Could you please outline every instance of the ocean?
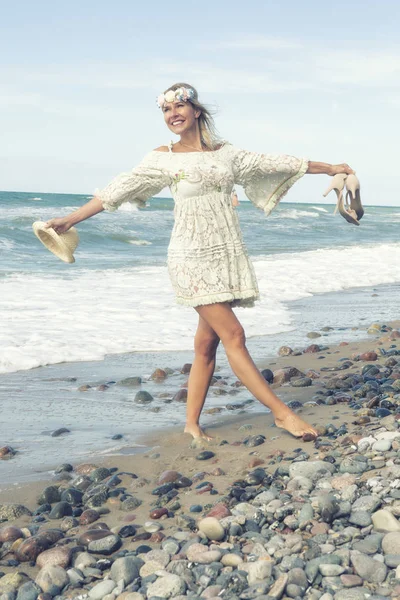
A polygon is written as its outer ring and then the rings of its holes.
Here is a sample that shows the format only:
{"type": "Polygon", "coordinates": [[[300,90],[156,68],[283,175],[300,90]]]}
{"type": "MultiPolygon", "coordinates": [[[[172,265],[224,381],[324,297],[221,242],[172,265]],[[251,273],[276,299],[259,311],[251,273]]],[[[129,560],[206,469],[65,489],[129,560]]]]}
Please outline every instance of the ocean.
{"type": "MultiPolygon", "coordinates": [[[[123,444],[135,444],[139,431],[182,422],[185,413],[166,405],[150,419],[142,407],[134,409],[126,393],[109,390],[101,395],[77,393],[77,386],[92,381],[103,382],[132,374],[147,376],[158,366],[178,368],[191,359],[197,317],[194,310],[175,303],[166,268],[167,247],[173,223],[173,200],[168,198],[153,198],[143,211],[125,204],[115,213],[103,213],[78,225],[80,243],[75,253],[76,262],[72,265],[63,263],[44,248],[32,231],[32,222],[66,214],[89,200],[85,195],[0,192],[0,400],[2,412],[0,443],[18,446],[21,477],[32,473],[32,460],[39,461],[42,469],[55,460],[54,441],[48,434],[59,426],[70,426],[72,433],[57,442],[57,452],[71,452],[71,459],[92,452],[117,450],[111,435],[123,430],[123,444]],[[76,376],[77,383],[67,380],[76,376]]],[[[283,203],[267,218],[249,202],[241,202],[238,211],[245,241],[254,264],[260,288],[261,300],[253,309],[236,309],[246,331],[249,348],[256,361],[275,356],[280,345],[305,346],[309,342],[305,333],[327,326],[334,328],[322,338],[325,344],[365,336],[365,327],[372,321],[384,322],[398,318],[398,295],[400,280],[400,207],[368,207],[359,227],[354,227],[333,213],[334,205],[283,203]]],[[[229,370],[222,349],[217,356],[222,373],[229,370]]],[[[3,477],[13,474],[10,461],[1,465],[3,477]]],[[[172,378],[165,388],[177,386],[179,379],[172,378]]],[[[217,397],[208,406],[227,401],[217,397]]],[[[150,383],[145,389],[153,389],[156,384],[150,383]]]]}

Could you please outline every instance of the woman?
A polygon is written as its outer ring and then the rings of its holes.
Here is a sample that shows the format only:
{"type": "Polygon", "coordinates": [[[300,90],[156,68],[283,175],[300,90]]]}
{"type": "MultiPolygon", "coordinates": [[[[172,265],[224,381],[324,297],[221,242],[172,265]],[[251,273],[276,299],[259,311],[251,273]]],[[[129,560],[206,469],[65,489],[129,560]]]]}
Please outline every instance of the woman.
{"type": "Polygon", "coordinates": [[[246,347],[244,330],[232,309],[235,306],[251,306],[260,298],[254,271],[243,242],[237,215],[231,200],[231,195],[234,184],[242,185],[249,199],[268,215],[293,184],[306,173],[334,175],[338,173],[354,173],[347,164],[335,165],[307,161],[289,156],[264,155],[240,150],[218,139],[211,113],[199,102],[197,91],[190,85],[178,82],[159,96],[157,101],[168,127],[181,140],[151,151],[132,172],[119,175],[103,190],[96,193],[94,198],[76,211],[62,218],[51,219],[46,225],[61,234],[72,226],[104,210],[115,210],[122,202],[129,201],[143,207],[148,199],[169,185],[175,202],[175,221],[168,250],[168,269],[178,303],[194,307],[200,319],[194,341],[195,356],[188,381],[187,416],[185,431],[195,438],[202,437],[209,439],[200,427],[199,420],[214,370],[217,347],[222,340],[230,365],[237,377],[258,400],[272,411],[277,426],[285,429],[298,438],[306,434],[317,435],[315,430],[291,411],[271,390],[255,365],[246,347]]]}

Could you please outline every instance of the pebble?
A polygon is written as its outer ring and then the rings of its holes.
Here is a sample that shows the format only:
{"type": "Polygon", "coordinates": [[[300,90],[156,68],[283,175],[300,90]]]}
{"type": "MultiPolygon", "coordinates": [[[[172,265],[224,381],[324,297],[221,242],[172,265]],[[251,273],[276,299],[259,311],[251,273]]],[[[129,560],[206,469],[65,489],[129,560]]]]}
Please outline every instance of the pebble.
{"type": "Polygon", "coordinates": [[[121,538],[115,534],[111,534],[99,539],[91,541],[88,545],[88,551],[93,553],[105,555],[110,555],[121,547],[122,543],[121,538]]]}
{"type": "Polygon", "coordinates": [[[113,591],[116,587],[116,583],[112,580],[105,580],[98,583],[90,590],[89,595],[90,600],[104,600],[105,596],[113,591]]]}
{"type": "Polygon", "coordinates": [[[200,461],[207,460],[208,460],[214,457],[215,455],[215,453],[211,451],[202,451],[204,452],[200,452],[196,457],[197,460],[202,460],[200,461]]]}
{"type": "Polygon", "coordinates": [[[37,575],[35,582],[41,589],[44,592],[54,596],[58,595],[68,582],[68,576],[66,572],[62,567],[56,566],[46,566],[41,569],[37,575]]]}
{"type": "Polygon", "coordinates": [[[199,521],[198,526],[199,531],[205,534],[209,540],[218,541],[222,540],[225,535],[225,529],[217,518],[209,516],[199,521]]]}

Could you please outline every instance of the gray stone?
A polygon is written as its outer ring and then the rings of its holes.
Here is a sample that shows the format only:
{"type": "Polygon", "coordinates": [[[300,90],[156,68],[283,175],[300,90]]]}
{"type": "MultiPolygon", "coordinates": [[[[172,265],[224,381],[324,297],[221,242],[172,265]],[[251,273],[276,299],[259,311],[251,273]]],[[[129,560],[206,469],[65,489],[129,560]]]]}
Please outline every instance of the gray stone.
{"type": "Polygon", "coordinates": [[[308,582],[307,577],[303,569],[299,568],[292,568],[288,573],[288,584],[293,584],[302,588],[306,589],[308,586],[308,582]]]}
{"type": "Polygon", "coordinates": [[[96,540],[91,541],[88,545],[88,551],[93,553],[105,555],[110,555],[121,547],[122,543],[121,538],[116,535],[112,534],[103,538],[96,540]]]}
{"type": "Polygon", "coordinates": [[[381,546],[382,539],[385,535],[377,533],[376,534],[372,534],[368,536],[362,540],[357,541],[353,543],[352,549],[360,552],[366,554],[374,555],[380,550],[381,546]]]}
{"type": "Polygon", "coordinates": [[[384,554],[400,554],[400,532],[392,532],[388,533],[383,537],[382,542],[382,549],[384,554]]]}
{"type": "Polygon", "coordinates": [[[319,572],[319,564],[341,564],[342,560],[340,556],[332,554],[331,555],[319,556],[310,560],[307,564],[305,570],[308,580],[311,584],[315,579],[319,572]]]}
{"type": "Polygon", "coordinates": [[[367,589],[360,587],[356,587],[358,588],[345,589],[337,591],[334,596],[334,600],[364,600],[370,595],[367,589]]]}
{"type": "Polygon", "coordinates": [[[121,503],[120,509],[127,512],[134,510],[142,504],[142,500],[136,497],[132,496],[127,498],[121,503]]]}
{"type": "Polygon", "coordinates": [[[133,558],[127,556],[115,560],[111,568],[111,577],[117,585],[122,579],[125,587],[126,586],[133,582],[139,575],[139,570],[137,565],[133,558]]]}
{"type": "Polygon", "coordinates": [[[373,559],[366,555],[353,551],[350,554],[351,565],[352,564],[355,571],[361,578],[371,583],[381,583],[385,580],[387,573],[387,569],[386,565],[373,559]]]}
{"type": "Polygon", "coordinates": [[[155,597],[164,598],[168,599],[181,594],[184,594],[186,590],[186,584],[184,580],[177,575],[171,574],[167,574],[163,576],[158,578],[155,582],[150,584],[147,589],[147,598],[155,597]]]}
{"type": "Polygon", "coordinates": [[[352,512],[359,511],[363,511],[374,512],[381,504],[381,500],[377,495],[371,494],[372,495],[367,495],[359,497],[352,505],[352,512]]]}
{"type": "Polygon", "coordinates": [[[331,474],[335,472],[335,466],[327,462],[321,461],[301,461],[297,462],[294,462],[290,465],[289,470],[289,474],[291,478],[298,476],[306,477],[313,480],[319,477],[321,472],[327,472],[331,473],[331,474]]]}
{"type": "Polygon", "coordinates": [[[366,471],[368,468],[367,462],[356,460],[351,457],[347,457],[340,463],[339,470],[341,473],[360,474],[366,471]]]}
{"type": "Polygon", "coordinates": [[[388,567],[393,568],[397,568],[400,564],[400,555],[398,554],[386,554],[384,558],[385,563],[388,567]]]}
{"type": "Polygon", "coordinates": [[[92,600],[103,600],[105,596],[113,591],[116,586],[115,582],[112,580],[103,580],[95,585],[89,592],[89,598],[92,600]]]}
{"type": "Polygon", "coordinates": [[[335,577],[340,575],[344,573],[345,572],[345,568],[343,566],[334,564],[320,564],[319,566],[319,570],[321,574],[325,577],[335,577]]]}
{"type": "Polygon", "coordinates": [[[37,600],[38,595],[40,594],[41,590],[33,581],[27,581],[19,588],[16,600],[37,600]]]}
{"type": "Polygon", "coordinates": [[[149,393],[145,391],[139,391],[135,396],[134,401],[135,403],[140,404],[147,404],[151,403],[154,399],[152,395],[149,393]]]}
{"type": "Polygon", "coordinates": [[[16,503],[4,503],[0,505],[0,520],[14,520],[18,518],[23,515],[33,516],[30,510],[24,506],[20,504],[16,503]]]}
{"type": "Polygon", "coordinates": [[[349,517],[349,522],[360,527],[365,527],[369,526],[372,522],[371,515],[369,512],[360,510],[351,513],[349,517]]]}
{"type": "Polygon", "coordinates": [[[41,589],[43,592],[51,594],[53,597],[59,594],[68,582],[68,576],[65,570],[58,566],[48,566],[41,569],[37,575],[35,582],[41,589]]]}
{"type": "Polygon", "coordinates": [[[298,516],[298,520],[299,528],[301,528],[312,519],[313,519],[314,515],[314,511],[312,505],[307,503],[307,504],[303,505],[303,506],[300,511],[298,516]]]}

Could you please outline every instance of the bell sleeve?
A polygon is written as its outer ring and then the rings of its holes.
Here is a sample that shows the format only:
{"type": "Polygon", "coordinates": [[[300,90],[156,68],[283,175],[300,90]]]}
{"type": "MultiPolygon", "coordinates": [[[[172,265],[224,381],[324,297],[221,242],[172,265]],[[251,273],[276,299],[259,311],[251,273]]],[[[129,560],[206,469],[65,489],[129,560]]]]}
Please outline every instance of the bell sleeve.
{"type": "Polygon", "coordinates": [[[308,168],[308,160],[285,155],[260,154],[238,149],[231,146],[232,164],[235,183],[242,185],[249,200],[268,215],[276,206],[296,181],[300,179],[306,172],[308,168]]]}
{"type": "Polygon", "coordinates": [[[132,171],[126,173],[122,173],[114,178],[104,189],[95,191],[95,195],[101,202],[104,209],[111,212],[116,210],[122,203],[127,202],[131,203],[143,208],[147,200],[171,184],[172,181],[169,172],[159,166],[159,158],[153,155],[162,153],[153,151],[146,156],[139,165],[135,167],[132,171]]]}

